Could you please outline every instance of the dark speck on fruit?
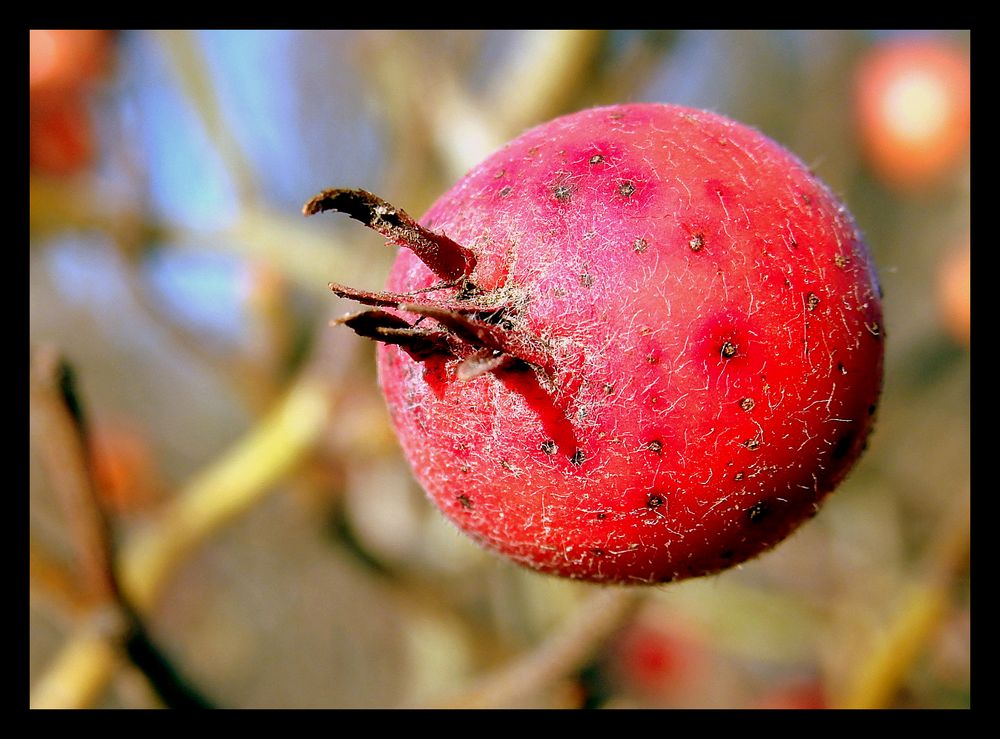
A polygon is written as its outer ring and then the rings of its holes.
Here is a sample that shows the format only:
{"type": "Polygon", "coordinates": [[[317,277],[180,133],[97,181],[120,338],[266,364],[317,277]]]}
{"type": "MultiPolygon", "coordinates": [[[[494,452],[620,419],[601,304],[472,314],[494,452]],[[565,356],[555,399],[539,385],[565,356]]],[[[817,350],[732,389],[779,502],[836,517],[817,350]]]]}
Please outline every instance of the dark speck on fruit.
{"type": "Polygon", "coordinates": [[[747,517],[750,523],[754,524],[759,523],[770,513],[771,509],[770,505],[767,502],[761,501],[745,511],[747,517]]]}
{"type": "Polygon", "coordinates": [[[566,202],[570,200],[572,193],[571,189],[568,185],[560,184],[553,188],[552,192],[555,199],[561,202],[566,202]]]}

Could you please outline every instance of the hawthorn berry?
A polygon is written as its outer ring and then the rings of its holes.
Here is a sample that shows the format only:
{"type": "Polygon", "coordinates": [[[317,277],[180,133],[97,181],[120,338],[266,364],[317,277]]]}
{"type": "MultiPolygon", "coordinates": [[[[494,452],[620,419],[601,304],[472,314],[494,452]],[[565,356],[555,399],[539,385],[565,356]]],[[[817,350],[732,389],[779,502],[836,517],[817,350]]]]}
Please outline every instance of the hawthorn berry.
{"type": "Polygon", "coordinates": [[[378,343],[379,380],[403,450],[428,495],[455,524],[480,543],[538,571],[594,581],[658,583],[721,571],[771,548],[809,518],[855,463],[870,433],[882,381],[884,335],[878,282],[869,252],[847,210],[818,178],[788,151],[751,128],[709,112],[662,104],[629,104],[591,109],[550,121],[521,135],[477,166],[440,198],[420,221],[365,190],[328,189],[307,203],[303,212],[341,211],[379,232],[400,249],[384,291],[374,293],[331,283],[332,292],[368,307],[339,321],[378,343]]]}

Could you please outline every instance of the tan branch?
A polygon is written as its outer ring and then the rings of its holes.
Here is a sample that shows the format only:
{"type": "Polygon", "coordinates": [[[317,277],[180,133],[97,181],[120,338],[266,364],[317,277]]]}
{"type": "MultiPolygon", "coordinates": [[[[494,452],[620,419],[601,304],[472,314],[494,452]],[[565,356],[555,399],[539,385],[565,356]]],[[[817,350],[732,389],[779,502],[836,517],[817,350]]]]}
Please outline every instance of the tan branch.
{"type": "Polygon", "coordinates": [[[122,586],[130,602],[142,613],[148,612],[153,606],[171,574],[190,552],[221,527],[256,503],[299,463],[303,457],[317,442],[328,421],[330,398],[326,385],[317,379],[307,376],[298,380],[273,411],[265,417],[251,433],[188,484],[173,500],[150,527],[127,543],[122,552],[121,573],[122,586]]]}
{"type": "Polygon", "coordinates": [[[648,591],[641,588],[617,587],[595,587],[595,592],[584,601],[570,619],[553,633],[551,637],[521,658],[482,679],[468,691],[440,703],[441,707],[464,708],[511,707],[544,690],[582,667],[635,610],[648,591]]]}
{"type": "Polygon", "coordinates": [[[917,660],[924,652],[949,610],[953,583],[966,565],[969,552],[970,520],[970,497],[966,489],[960,494],[944,517],[919,573],[903,591],[900,604],[891,620],[866,651],[866,657],[850,677],[843,693],[835,702],[836,707],[862,709],[889,708],[917,660]]]}

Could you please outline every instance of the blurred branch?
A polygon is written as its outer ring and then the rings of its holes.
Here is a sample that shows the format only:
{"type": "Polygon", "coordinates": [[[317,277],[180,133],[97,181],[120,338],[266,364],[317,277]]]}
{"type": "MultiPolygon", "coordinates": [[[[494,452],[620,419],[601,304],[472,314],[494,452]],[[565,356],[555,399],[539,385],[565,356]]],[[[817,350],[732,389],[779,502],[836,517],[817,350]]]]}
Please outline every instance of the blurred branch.
{"type": "Polygon", "coordinates": [[[244,301],[249,319],[248,334],[250,338],[250,345],[247,350],[248,370],[253,372],[253,378],[261,396],[269,403],[274,400],[278,386],[283,381],[286,369],[294,350],[295,338],[295,326],[289,304],[290,296],[287,281],[278,269],[265,260],[254,260],[249,264],[244,301]]]}
{"type": "MultiPolygon", "coordinates": [[[[392,158],[393,170],[399,170],[415,179],[420,190],[437,191],[438,185],[428,185],[426,170],[434,163],[432,153],[445,168],[444,179],[448,184],[504,142],[503,134],[488,117],[480,104],[469,95],[455,69],[425,44],[421,46],[414,35],[400,32],[375,34],[369,37],[359,66],[368,73],[391,130],[385,140],[397,149],[392,158]]],[[[406,207],[416,212],[425,205],[408,203],[406,207]]],[[[411,196],[404,192],[400,199],[407,200],[411,196]]]]}
{"type": "Polygon", "coordinates": [[[583,88],[591,83],[593,69],[607,35],[607,31],[582,29],[564,30],[547,29],[522,31],[520,44],[507,66],[495,75],[495,82],[486,114],[504,139],[518,134],[526,128],[567,112],[583,88]]]}
{"type": "Polygon", "coordinates": [[[115,602],[119,591],[112,566],[113,556],[108,521],[90,477],[84,422],[70,367],[53,347],[46,346],[36,350],[32,356],[30,381],[31,441],[41,458],[63,511],[68,526],[81,581],[88,600],[93,603],[115,602]]]}
{"type": "Polygon", "coordinates": [[[47,670],[32,688],[30,702],[32,709],[76,709],[92,707],[101,697],[107,685],[122,666],[123,650],[164,705],[173,708],[210,708],[210,704],[196,692],[191,690],[151,639],[140,621],[134,618],[121,619],[121,614],[105,610],[93,613],[75,630],[47,670]]]}
{"type": "Polygon", "coordinates": [[[200,44],[193,31],[185,30],[164,30],[156,34],[172,63],[182,90],[189,98],[193,108],[202,120],[206,133],[221,156],[225,169],[233,178],[238,200],[242,205],[258,202],[254,171],[229,128],[212,83],[212,76],[200,44]]]}
{"type": "Polygon", "coordinates": [[[865,652],[867,656],[849,678],[846,688],[834,705],[841,708],[873,709],[890,707],[896,695],[950,608],[953,583],[963,571],[968,561],[970,528],[970,497],[967,490],[957,497],[944,518],[916,580],[904,589],[901,606],[884,631],[865,652]]]}
{"type": "Polygon", "coordinates": [[[88,622],[79,628],[72,636],[43,676],[32,687],[30,702],[31,708],[86,708],[92,706],[101,696],[121,659],[121,653],[115,637],[99,625],[88,622]]]}
{"type": "Polygon", "coordinates": [[[538,693],[579,669],[589,660],[604,641],[609,638],[636,609],[648,592],[642,588],[609,587],[598,589],[582,604],[569,621],[556,631],[550,638],[521,658],[482,679],[467,692],[454,696],[451,700],[441,701],[439,705],[455,708],[509,707],[528,697],[538,693]]]}
{"type": "Polygon", "coordinates": [[[122,232],[124,224],[140,223],[139,236],[123,235],[126,239],[139,238],[145,243],[158,242],[181,248],[190,247],[230,253],[264,261],[312,293],[327,295],[329,278],[336,275],[340,281],[361,284],[371,280],[372,263],[384,258],[387,266],[392,254],[388,249],[383,256],[367,254],[360,255],[332,233],[326,233],[307,223],[300,213],[286,215],[255,207],[246,208],[229,228],[215,231],[203,231],[181,228],[166,223],[142,220],[122,198],[104,188],[96,178],[68,181],[56,181],[32,176],[29,180],[29,223],[32,233],[91,229],[115,235],[122,232]]]}
{"type": "MultiPolygon", "coordinates": [[[[312,448],[328,421],[329,393],[323,382],[307,376],[297,382],[276,410],[240,444],[183,490],[150,528],[124,548],[120,556],[121,590],[112,563],[111,539],[90,479],[84,442],[82,416],[72,385],[68,367],[53,349],[45,348],[33,355],[31,379],[31,435],[66,511],[90,604],[85,620],[32,691],[33,707],[82,707],[94,702],[113,673],[122,646],[169,705],[203,706],[205,702],[183,684],[146,632],[138,614],[148,612],[173,569],[196,546],[217,529],[258,500],[312,448]]],[[[61,592],[70,586],[46,558],[35,556],[33,573],[60,577],[46,579],[61,592]]]]}
{"type": "Polygon", "coordinates": [[[32,173],[29,177],[29,228],[32,236],[37,233],[56,232],[68,229],[92,229],[117,234],[138,229],[141,225],[141,216],[137,210],[120,206],[122,195],[97,177],[89,176],[67,179],[54,179],[32,173]]]}
{"type": "MultiPolygon", "coordinates": [[[[328,284],[334,277],[343,284],[361,285],[373,283],[373,272],[377,272],[376,281],[380,284],[395,254],[388,248],[374,253],[360,253],[335,235],[332,228],[325,231],[309,226],[298,212],[288,216],[257,208],[245,210],[230,228],[219,234],[204,234],[199,237],[217,250],[232,250],[249,258],[260,259],[280,269],[284,275],[292,279],[311,292],[329,295],[328,284]]],[[[189,236],[199,236],[188,231],[189,236]]]]}
{"type": "Polygon", "coordinates": [[[57,606],[60,611],[76,615],[85,610],[87,597],[81,590],[77,581],[68,567],[32,536],[29,541],[29,579],[32,596],[38,593],[57,606]]]}
{"type": "Polygon", "coordinates": [[[637,100],[643,94],[655,75],[665,68],[669,69],[672,61],[670,55],[677,36],[683,33],[678,31],[654,31],[646,30],[630,38],[627,46],[615,58],[600,64],[596,73],[585,78],[585,85],[578,93],[579,105],[600,105],[637,100]]]}
{"type": "Polygon", "coordinates": [[[191,551],[234,517],[245,511],[271,490],[274,484],[290,471],[317,442],[328,421],[330,401],[328,389],[320,380],[307,375],[297,381],[274,410],[263,419],[253,431],[184,488],[149,527],[125,545],[121,559],[122,586],[132,604],[143,614],[151,609],[172,572],[191,551]]]}
{"type": "Polygon", "coordinates": [[[243,398],[247,400],[254,412],[259,412],[275,399],[278,390],[268,372],[258,369],[256,364],[231,352],[223,352],[216,349],[176,321],[158,304],[140,270],[140,264],[128,246],[123,246],[119,250],[123,257],[124,275],[123,285],[131,299],[149,321],[167,334],[169,340],[180,349],[240,390],[243,398]]]}
{"type": "Polygon", "coordinates": [[[431,55],[408,34],[393,34],[377,40],[366,56],[374,72],[375,82],[393,128],[392,141],[408,142],[409,152],[420,152],[419,140],[412,135],[415,112],[424,125],[418,127],[431,142],[446,170],[446,180],[450,183],[524,129],[566,111],[589,80],[589,74],[603,44],[605,32],[588,30],[541,30],[522,32],[522,45],[505,66],[494,73],[495,86],[487,102],[472,94],[457,68],[444,59],[431,55]],[[426,79],[434,79],[433,87],[427,86],[426,79]]]}
{"type": "Polygon", "coordinates": [[[84,413],[71,368],[54,347],[44,346],[32,353],[30,390],[32,442],[46,469],[51,485],[62,507],[76,555],[81,585],[79,589],[38,545],[32,546],[32,577],[42,578],[52,591],[64,597],[81,624],[34,687],[31,698],[32,707],[85,707],[98,698],[114,671],[123,646],[162,697],[172,704],[173,697],[192,696],[188,703],[202,703],[183,684],[158,649],[149,641],[144,627],[128,603],[122,597],[114,566],[115,554],[109,519],[92,478],[84,413]]]}

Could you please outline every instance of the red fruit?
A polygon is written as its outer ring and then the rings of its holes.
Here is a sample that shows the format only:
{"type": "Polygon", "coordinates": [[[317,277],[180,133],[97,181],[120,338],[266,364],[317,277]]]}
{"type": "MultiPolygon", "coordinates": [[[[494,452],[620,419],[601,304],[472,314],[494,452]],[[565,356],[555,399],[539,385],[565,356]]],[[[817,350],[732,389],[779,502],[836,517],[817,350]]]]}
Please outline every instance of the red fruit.
{"type": "Polygon", "coordinates": [[[712,113],[659,104],[635,104],[592,109],[551,121],[520,136],[475,168],[433,205],[418,226],[408,215],[364,191],[330,190],[314,198],[303,211],[340,210],[369,225],[403,248],[382,294],[330,285],[336,293],[376,308],[342,320],[361,334],[378,340],[379,378],[403,449],[428,494],[452,521],[478,541],[535,570],[596,581],[663,582],[719,571],[772,547],[812,514],[858,458],[871,427],[882,376],[883,336],[879,289],[868,251],[846,209],[798,159],[756,131],[712,113]]]}

